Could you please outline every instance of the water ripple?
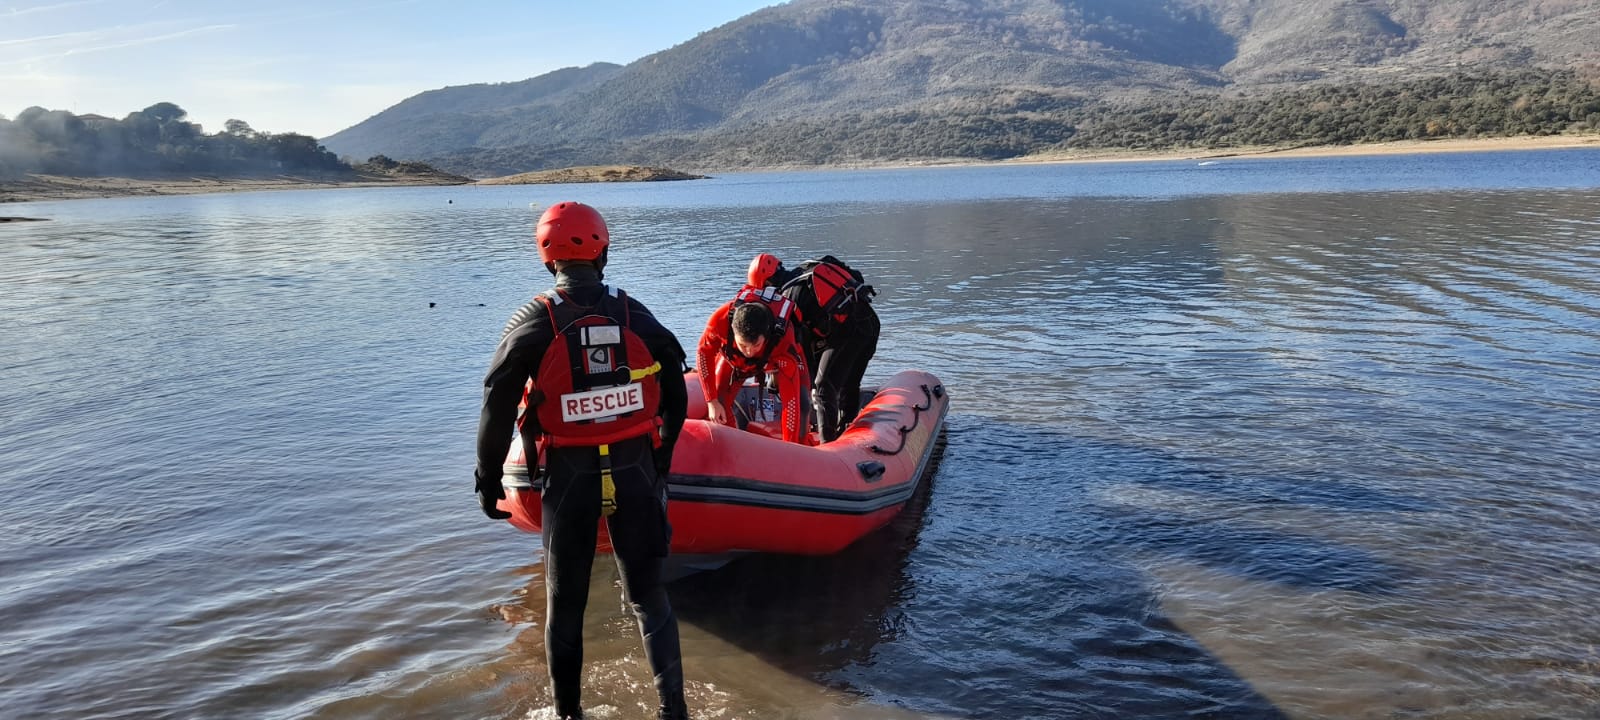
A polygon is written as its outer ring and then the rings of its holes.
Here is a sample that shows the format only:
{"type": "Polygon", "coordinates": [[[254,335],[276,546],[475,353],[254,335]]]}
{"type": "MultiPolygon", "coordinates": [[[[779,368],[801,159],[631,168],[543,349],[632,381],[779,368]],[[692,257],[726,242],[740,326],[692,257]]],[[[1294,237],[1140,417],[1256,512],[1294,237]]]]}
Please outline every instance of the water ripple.
{"type": "MultiPolygon", "coordinates": [[[[886,175],[884,196],[841,203],[774,202],[776,176],[729,177],[710,200],[692,188],[599,188],[619,250],[608,273],[690,343],[756,251],[797,259],[835,251],[872,278],[886,330],[867,382],[911,366],[937,372],[953,396],[946,446],[928,487],[897,525],[834,558],[750,558],[676,584],[692,699],[712,717],[1584,717],[1600,702],[1592,596],[1600,589],[1593,422],[1600,405],[1600,196],[1593,190],[1192,194],[1146,186],[1126,198],[1043,195],[1037,188],[928,200],[915,184],[992,176],[968,169],[886,175]]],[[[468,481],[481,375],[504,317],[546,281],[528,242],[535,204],[561,189],[438,189],[371,193],[286,193],[64,205],[57,222],[6,228],[0,252],[0,398],[1,572],[0,705],[23,716],[530,717],[549,701],[542,665],[543,580],[537,540],[478,517],[468,481]]],[[[588,691],[599,716],[642,714],[652,692],[614,569],[601,567],[590,593],[588,691]]],[[[871,183],[819,173],[789,192],[850,195],[871,183]]],[[[1164,184],[1190,167],[1080,172],[1164,184]]],[[[1065,167],[1003,172],[1073,187],[1086,181],[1065,167]]]]}

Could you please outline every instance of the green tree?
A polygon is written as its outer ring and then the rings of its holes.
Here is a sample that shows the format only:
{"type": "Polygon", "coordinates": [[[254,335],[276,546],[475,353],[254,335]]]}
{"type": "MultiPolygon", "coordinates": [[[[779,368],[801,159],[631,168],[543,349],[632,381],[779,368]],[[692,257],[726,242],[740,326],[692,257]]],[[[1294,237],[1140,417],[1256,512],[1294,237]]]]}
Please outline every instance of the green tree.
{"type": "Polygon", "coordinates": [[[172,102],[160,102],[146,108],[141,112],[152,119],[160,126],[172,122],[180,121],[187,117],[187,112],[172,102]]]}

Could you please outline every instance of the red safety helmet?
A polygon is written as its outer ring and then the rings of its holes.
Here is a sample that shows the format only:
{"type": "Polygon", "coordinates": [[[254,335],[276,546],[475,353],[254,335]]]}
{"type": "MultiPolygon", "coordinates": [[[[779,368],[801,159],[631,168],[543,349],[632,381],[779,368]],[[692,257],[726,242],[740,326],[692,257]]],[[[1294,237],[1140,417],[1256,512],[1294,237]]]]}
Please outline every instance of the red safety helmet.
{"type": "Polygon", "coordinates": [[[754,257],[748,268],[747,281],[749,285],[757,288],[764,287],[782,265],[781,261],[774,255],[763,253],[754,257]]]}
{"type": "Polygon", "coordinates": [[[547,266],[558,260],[577,260],[600,262],[609,245],[609,233],[603,218],[593,207],[582,203],[569,201],[552,205],[541,216],[537,224],[536,239],[540,258],[547,266]]]}

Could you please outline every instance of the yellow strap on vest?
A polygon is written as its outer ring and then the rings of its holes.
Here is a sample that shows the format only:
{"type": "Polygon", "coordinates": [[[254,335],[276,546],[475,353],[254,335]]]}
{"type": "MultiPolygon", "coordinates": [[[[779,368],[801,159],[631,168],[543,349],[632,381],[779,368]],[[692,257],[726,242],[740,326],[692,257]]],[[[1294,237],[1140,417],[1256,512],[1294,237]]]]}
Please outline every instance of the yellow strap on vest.
{"type": "Polygon", "coordinates": [[[600,460],[601,490],[601,508],[602,516],[608,517],[616,511],[616,493],[609,454],[609,444],[598,445],[600,460]]]}
{"type": "MultiPolygon", "coordinates": [[[[615,486],[610,458],[610,451],[609,444],[598,445],[600,460],[601,492],[601,511],[603,517],[608,517],[614,513],[617,507],[615,486]]],[[[630,381],[636,381],[660,372],[661,366],[660,362],[655,362],[650,366],[642,369],[630,370],[630,381]]]]}
{"type": "Polygon", "coordinates": [[[643,369],[630,370],[630,381],[636,381],[657,373],[661,370],[661,365],[658,361],[643,369]]]}

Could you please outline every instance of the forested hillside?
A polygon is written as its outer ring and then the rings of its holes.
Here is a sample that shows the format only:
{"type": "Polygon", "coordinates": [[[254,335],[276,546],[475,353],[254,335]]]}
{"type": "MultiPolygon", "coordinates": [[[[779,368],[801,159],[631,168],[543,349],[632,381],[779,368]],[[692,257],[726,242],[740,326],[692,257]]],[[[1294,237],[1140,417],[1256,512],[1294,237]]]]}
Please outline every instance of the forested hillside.
{"type": "Polygon", "coordinates": [[[1292,143],[1349,142],[1395,136],[1446,136],[1566,130],[1592,126],[1581,99],[1600,68],[1600,4],[1589,0],[891,0],[794,0],[756,12],[629,64],[570,68],[519,83],[446,89],[416,96],[324,141],[334,152],[430,158],[459,171],[492,175],[572,164],[641,163],[692,167],[934,157],[998,157],[1092,143],[1115,147],[1245,143],[1252,137],[1292,143]],[[1573,98],[1557,116],[1512,106],[1529,93],[1573,98]]]}
{"type": "Polygon", "coordinates": [[[1572,71],[1529,71],[1522,74],[1436,77],[1395,84],[1324,84],[1257,97],[1192,94],[1175,98],[1092,101],[1019,94],[993,106],[841,114],[815,120],[763,122],[707,132],[617,140],[567,141],[502,148],[471,149],[435,157],[431,163],[475,178],[505,175],[524,167],[550,168],[606,162],[665,165],[696,170],[746,167],[951,159],[997,160],[1058,151],[1105,149],[1152,149],[1332,145],[1367,142],[1600,132],[1600,76],[1581,77],[1572,71]]]}
{"type": "Polygon", "coordinates": [[[349,172],[351,168],[309,136],[292,133],[272,134],[255,132],[245,121],[229,120],[224,131],[207,136],[198,125],[187,121],[185,111],[173,103],[163,102],[132,113],[120,120],[33,107],[24,110],[12,121],[0,116],[0,178],[14,178],[29,173],[81,176],[146,175],[183,172],[234,175],[269,173],[306,173],[349,172]]]}
{"type": "Polygon", "coordinates": [[[293,133],[274,134],[255,131],[244,120],[228,120],[222,133],[204,134],[200,125],[188,121],[186,111],[171,102],[161,102],[117,120],[96,115],[76,115],[71,112],[30,107],[11,120],[0,115],[0,181],[21,179],[34,174],[76,177],[170,178],[182,176],[245,178],[294,176],[322,181],[403,182],[409,184],[456,184],[470,182],[469,178],[452,175],[420,162],[401,162],[379,155],[359,164],[342,160],[309,136],[293,133]]]}

